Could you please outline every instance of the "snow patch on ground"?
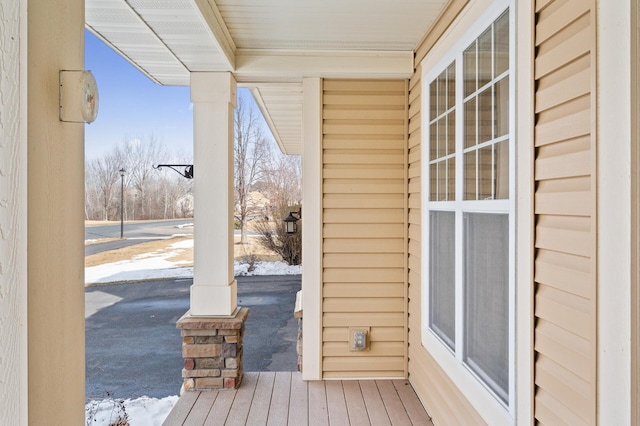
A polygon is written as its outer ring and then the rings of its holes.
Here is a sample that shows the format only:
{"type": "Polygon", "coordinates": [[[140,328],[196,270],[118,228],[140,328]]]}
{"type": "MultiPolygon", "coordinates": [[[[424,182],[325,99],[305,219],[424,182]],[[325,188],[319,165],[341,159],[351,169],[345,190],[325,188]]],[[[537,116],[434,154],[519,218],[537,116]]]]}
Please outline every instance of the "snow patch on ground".
{"type": "Polygon", "coordinates": [[[106,399],[98,401],[91,401],[85,405],[85,417],[88,424],[98,426],[108,426],[127,414],[130,426],[160,426],[164,421],[173,407],[178,402],[179,396],[171,396],[160,399],[145,397],[123,400],[106,399]]]}
{"type": "MultiPolygon", "coordinates": [[[[171,244],[168,249],[161,252],[152,252],[136,256],[130,260],[116,262],[85,268],[85,284],[92,284],[165,279],[175,278],[180,279],[193,278],[193,267],[182,266],[186,261],[174,261],[168,260],[175,257],[185,250],[193,248],[193,239],[188,239],[171,244]]],[[[234,265],[234,274],[246,276],[259,275],[296,275],[302,273],[301,265],[290,266],[283,262],[255,262],[253,271],[249,271],[250,264],[236,261],[234,265]]]]}
{"type": "Polygon", "coordinates": [[[249,271],[250,265],[247,263],[243,263],[236,261],[234,263],[234,273],[236,276],[240,275],[244,276],[263,275],[297,275],[302,273],[302,269],[301,265],[287,265],[286,263],[277,261],[273,262],[256,262],[254,265],[255,270],[249,271]]]}

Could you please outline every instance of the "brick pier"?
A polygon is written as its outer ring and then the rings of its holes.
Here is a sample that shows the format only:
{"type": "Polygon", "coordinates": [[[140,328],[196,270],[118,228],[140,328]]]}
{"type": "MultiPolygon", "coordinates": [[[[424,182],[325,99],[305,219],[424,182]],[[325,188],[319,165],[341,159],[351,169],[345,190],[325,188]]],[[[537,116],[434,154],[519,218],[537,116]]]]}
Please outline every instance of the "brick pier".
{"type": "Polygon", "coordinates": [[[183,390],[236,389],[242,381],[242,364],[244,325],[249,312],[249,308],[239,308],[234,317],[196,317],[185,314],[177,323],[177,328],[181,329],[182,341],[182,353],[184,360],[184,367],[182,371],[183,383],[183,390]]]}

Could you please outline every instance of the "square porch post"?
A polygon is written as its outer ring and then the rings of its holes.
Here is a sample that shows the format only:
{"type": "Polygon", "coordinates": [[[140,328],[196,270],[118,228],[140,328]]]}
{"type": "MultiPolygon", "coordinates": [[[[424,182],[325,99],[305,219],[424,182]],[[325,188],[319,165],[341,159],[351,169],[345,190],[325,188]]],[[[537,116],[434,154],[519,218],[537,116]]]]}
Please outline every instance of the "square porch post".
{"type": "Polygon", "coordinates": [[[234,112],[236,100],[236,81],[230,73],[196,72],[191,74],[191,99],[193,103],[194,132],[194,280],[191,289],[190,312],[192,316],[230,316],[235,312],[237,305],[237,284],[234,278],[233,263],[233,151],[234,141],[233,134],[234,112]]]}
{"type": "Polygon", "coordinates": [[[194,280],[190,290],[190,310],[176,323],[182,334],[182,354],[184,359],[183,378],[183,390],[196,390],[238,388],[242,379],[242,364],[244,324],[248,313],[248,308],[237,308],[237,283],[234,278],[233,261],[233,193],[234,138],[233,129],[236,98],[236,81],[230,72],[193,72],[191,76],[191,99],[193,103],[194,123],[194,280]]]}

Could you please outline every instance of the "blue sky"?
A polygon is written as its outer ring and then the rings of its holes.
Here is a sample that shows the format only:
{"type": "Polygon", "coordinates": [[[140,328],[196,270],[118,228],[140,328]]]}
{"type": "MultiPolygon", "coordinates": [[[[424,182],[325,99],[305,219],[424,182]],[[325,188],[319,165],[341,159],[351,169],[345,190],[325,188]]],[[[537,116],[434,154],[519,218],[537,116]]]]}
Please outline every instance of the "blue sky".
{"type": "MultiPolygon", "coordinates": [[[[168,152],[186,160],[191,160],[193,153],[193,116],[190,98],[190,90],[188,86],[162,86],[155,83],[88,31],[85,30],[85,69],[92,71],[98,85],[99,107],[97,119],[93,123],[85,125],[85,159],[90,160],[103,156],[111,151],[125,140],[149,140],[151,134],[165,146],[168,152]]],[[[260,114],[248,90],[239,88],[238,95],[247,98],[260,114]]],[[[267,125],[263,122],[266,134],[270,134],[267,125]]]]}
{"type": "Polygon", "coordinates": [[[191,108],[189,87],[162,86],[154,83],[120,56],[89,32],[85,30],[85,69],[92,71],[98,85],[99,101],[99,109],[96,121],[85,126],[85,159],[90,160],[108,153],[125,139],[135,139],[148,140],[151,135],[164,144],[170,153],[180,153],[185,157],[191,159],[193,150],[193,116],[191,108]]]}

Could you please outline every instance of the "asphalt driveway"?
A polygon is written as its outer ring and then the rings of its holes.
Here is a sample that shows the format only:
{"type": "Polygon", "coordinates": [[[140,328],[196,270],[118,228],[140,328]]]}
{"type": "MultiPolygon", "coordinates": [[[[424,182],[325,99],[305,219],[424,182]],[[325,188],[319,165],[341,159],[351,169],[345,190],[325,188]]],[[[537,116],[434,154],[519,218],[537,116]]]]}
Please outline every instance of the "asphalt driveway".
{"type": "MultiPolygon", "coordinates": [[[[85,291],[86,310],[86,400],[106,398],[108,393],[115,398],[137,398],[144,395],[159,398],[178,394],[182,381],[181,336],[175,326],[176,322],[189,308],[189,287],[193,282],[189,279],[89,287],[85,291]]],[[[296,293],[300,290],[301,276],[270,276],[238,277],[238,304],[251,308],[245,330],[243,359],[245,371],[293,371],[297,369],[296,341],[298,325],[293,315],[296,293]]]]}

